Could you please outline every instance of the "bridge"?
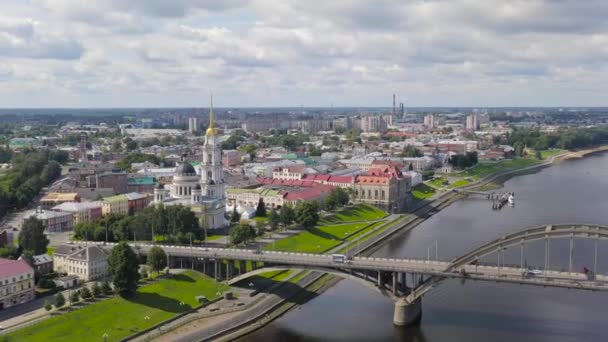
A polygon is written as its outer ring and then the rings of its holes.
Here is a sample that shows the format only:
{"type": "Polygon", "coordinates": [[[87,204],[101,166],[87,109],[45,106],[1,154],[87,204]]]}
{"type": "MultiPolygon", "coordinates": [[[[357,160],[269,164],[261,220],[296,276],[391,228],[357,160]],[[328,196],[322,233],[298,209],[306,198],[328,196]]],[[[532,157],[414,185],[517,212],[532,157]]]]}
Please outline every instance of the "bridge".
{"type": "MultiPolygon", "coordinates": [[[[231,285],[257,274],[277,270],[293,269],[308,270],[332,274],[359,282],[393,299],[395,303],[394,324],[400,326],[413,324],[421,320],[422,308],[421,299],[423,295],[434,288],[444,279],[457,278],[483,281],[585,290],[608,290],[608,275],[597,273],[597,253],[599,240],[608,240],[608,226],[576,224],[562,224],[537,227],[506,235],[478,247],[462,256],[450,261],[423,259],[378,258],[354,256],[341,260],[330,255],[229,248],[213,248],[172,245],[156,245],[163,248],[169,259],[184,258],[197,261],[204,271],[218,279],[224,279],[231,285]],[[573,271],[573,247],[575,238],[591,239],[595,242],[594,261],[592,268],[585,273],[573,271]],[[550,245],[552,239],[570,239],[570,249],[568,270],[550,270],[550,245]],[[527,243],[539,240],[545,241],[545,260],[544,267],[540,266],[531,272],[527,264],[527,243]],[[504,251],[509,248],[520,248],[520,265],[505,265],[504,251]],[[496,263],[482,263],[482,259],[493,254],[499,256],[496,263]],[[252,261],[251,271],[246,272],[245,261],[252,261]]],[[[136,243],[129,244],[141,253],[146,253],[155,245],[136,243]]],[[[112,248],[114,242],[100,245],[105,248],[112,248]]]]}

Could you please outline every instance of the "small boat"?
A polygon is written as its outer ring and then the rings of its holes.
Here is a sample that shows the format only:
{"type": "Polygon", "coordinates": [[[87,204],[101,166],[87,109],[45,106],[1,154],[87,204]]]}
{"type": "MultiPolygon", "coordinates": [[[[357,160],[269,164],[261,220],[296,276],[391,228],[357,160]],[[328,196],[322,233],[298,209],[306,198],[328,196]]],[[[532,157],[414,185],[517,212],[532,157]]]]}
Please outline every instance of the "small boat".
{"type": "Polygon", "coordinates": [[[508,203],[510,204],[514,204],[514,195],[513,193],[509,195],[508,199],[508,203]]]}

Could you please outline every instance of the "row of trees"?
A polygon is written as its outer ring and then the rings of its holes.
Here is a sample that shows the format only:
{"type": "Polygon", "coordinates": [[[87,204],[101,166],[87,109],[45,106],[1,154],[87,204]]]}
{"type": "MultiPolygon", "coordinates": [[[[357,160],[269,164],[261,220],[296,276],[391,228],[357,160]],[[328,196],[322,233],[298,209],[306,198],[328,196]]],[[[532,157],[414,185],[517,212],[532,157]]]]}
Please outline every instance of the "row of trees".
{"type": "Polygon", "coordinates": [[[524,147],[530,147],[536,150],[544,150],[552,148],[567,149],[572,149],[583,148],[603,144],[608,142],[608,126],[599,126],[601,127],[582,128],[564,129],[557,132],[545,133],[535,129],[514,129],[508,137],[508,143],[513,146],[516,151],[519,155],[523,154],[524,147]]]}
{"type": "Polygon", "coordinates": [[[451,156],[449,160],[449,163],[454,167],[462,169],[473,166],[474,165],[478,163],[478,157],[477,152],[467,152],[467,153],[463,155],[459,154],[451,156]]]}
{"type": "Polygon", "coordinates": [[[56,154],[51,155],[48,151],[37,152],[28,150],[20,154],[13,155],[11,159],[12,167],[11,171],[0,181],[0,217],[12,210],[23,208],[31,203],[32,199],[39,193],[42,187],[49,184],[60,176],[61,172],[61,165],[56,161],[49,158],[52,156],[62,160],[64,159],[56,154]]]}
{"type": "Polygon", "coordinates": [[[189,208],[181,205],[167,206],[160,205],[146,208],[141,212],[131,215],[125,215],[113,214],[105,216],[97,222],[84,222],[74,225],[74,237],[82,240],[105,241],[140,240],[148,241],[154,238],[159,238],[165,241],[186,243],[192,240],[200,240],[204,238],[204,233],[196,216],[189,208]]]}

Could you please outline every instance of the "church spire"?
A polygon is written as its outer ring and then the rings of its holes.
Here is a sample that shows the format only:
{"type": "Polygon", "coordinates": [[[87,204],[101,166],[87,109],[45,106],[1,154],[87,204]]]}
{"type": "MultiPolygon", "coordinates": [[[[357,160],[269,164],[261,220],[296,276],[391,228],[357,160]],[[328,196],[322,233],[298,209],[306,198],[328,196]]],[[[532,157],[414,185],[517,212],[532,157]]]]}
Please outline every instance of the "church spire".
{"type": "Polygon", "coordinates": [[[214,122],[213,103],[213,95],[211,94],[210,110],[209,119],[209,126],[206,132],[207,136],[213,136],[217,134],[217,130],[214,126],[214,122]]]}

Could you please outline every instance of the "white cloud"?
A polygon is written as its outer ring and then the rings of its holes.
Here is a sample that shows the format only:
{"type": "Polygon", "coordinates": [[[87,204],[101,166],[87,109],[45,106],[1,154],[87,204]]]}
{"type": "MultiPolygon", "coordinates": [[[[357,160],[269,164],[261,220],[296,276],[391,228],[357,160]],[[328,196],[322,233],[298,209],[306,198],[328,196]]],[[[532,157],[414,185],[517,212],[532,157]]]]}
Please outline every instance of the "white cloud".
{"type": "Polygon", "coordinates": [[[479,1],[474,0],[350,1],[194,0],[93,0],[84,2],[79,0],[6,0],[0,7],[0,83],[0,101],[8,106],[78,105],[83,106],[184,106],[205,105],[206,99],[200,97],[213,88],[220,103],[228,106],[311,105],[388,105],[394,89],[412,105],[606,105],[596,90],[608,83],[608,1],[545,0],[479,1]]]}

